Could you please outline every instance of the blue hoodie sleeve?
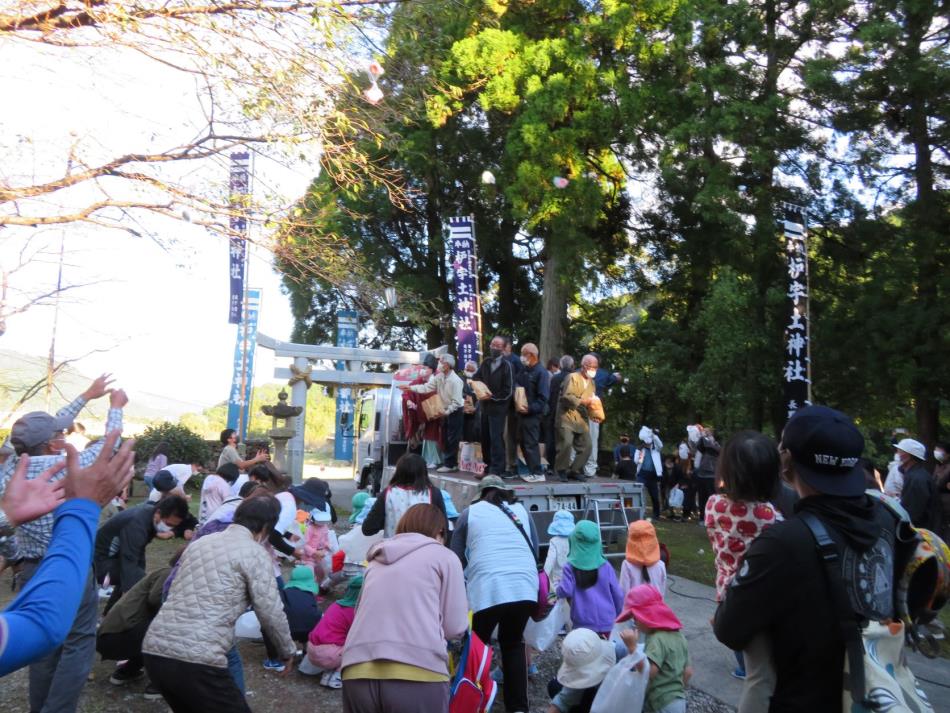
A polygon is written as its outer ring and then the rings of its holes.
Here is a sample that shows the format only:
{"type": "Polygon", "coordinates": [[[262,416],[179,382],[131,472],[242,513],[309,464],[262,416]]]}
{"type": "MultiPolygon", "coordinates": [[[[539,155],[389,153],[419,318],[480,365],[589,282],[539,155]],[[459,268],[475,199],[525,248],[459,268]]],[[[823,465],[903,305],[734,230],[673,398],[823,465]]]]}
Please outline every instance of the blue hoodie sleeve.
{"type": "Polygon", "coordinates": [[[100,510],[98,505],[88,500],[73,499],[56,508],[51,544],[34,575],[16,598],[0,615],[0,677],[5,675],[46,655],[64,641],[72,625],[84,594],[91,561],[93,543],[100,510]]]}

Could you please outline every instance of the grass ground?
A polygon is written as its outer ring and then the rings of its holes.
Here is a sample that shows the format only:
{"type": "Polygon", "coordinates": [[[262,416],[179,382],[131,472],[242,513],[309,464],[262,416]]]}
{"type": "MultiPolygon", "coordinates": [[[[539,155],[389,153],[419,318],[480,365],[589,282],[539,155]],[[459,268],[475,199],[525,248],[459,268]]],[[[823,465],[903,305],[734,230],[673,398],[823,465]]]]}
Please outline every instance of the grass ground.
{"type": "Polygon", "coordinates": [[[670,553],[669,572],[674,575],[690,579],[711,586],[715,585],[715,568],[714,559],[705,528],[698,525],[696,521],[674,522],[667,520],[654,522],[659,540],[666,545],[670,553]]]}

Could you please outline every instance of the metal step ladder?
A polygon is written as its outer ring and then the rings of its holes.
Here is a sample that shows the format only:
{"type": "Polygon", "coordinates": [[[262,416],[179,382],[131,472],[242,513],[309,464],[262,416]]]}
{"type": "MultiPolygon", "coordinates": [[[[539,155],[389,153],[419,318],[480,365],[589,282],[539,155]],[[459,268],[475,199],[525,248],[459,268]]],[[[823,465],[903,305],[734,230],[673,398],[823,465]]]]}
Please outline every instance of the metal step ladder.
{"type": "Polygon", "coordinates": [[[625,543],[629,526],[623,495],[619,495],[612,497],[594,497],[589,495],[586,497],[584,513],[581,519],[592,519],[599,528],[606,557],[621,557],[625,555],[624,547],[620,552],[606,552],[610,547],[618,542],[625,543]]]}

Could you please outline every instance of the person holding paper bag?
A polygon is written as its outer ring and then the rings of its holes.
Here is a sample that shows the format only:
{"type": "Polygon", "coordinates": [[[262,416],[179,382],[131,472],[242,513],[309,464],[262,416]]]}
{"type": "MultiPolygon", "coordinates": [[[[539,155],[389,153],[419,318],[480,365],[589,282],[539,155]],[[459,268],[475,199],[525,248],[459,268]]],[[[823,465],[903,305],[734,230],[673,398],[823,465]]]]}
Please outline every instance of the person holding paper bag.
{"type": "Polygon", "coordinates": [[[521,360],[524,367],[520,379],[522,385],[518,387],[523,390],[524,399],[522,404],[518,404],[516,391],[516,405],[520,414],[520,443],[529,473],[521,478],[526,482],[544,482],[544,477],[541,471],[540,439],[541,429],[541,418],[546,414],[548,407],[550,384],[550,373],[540,364],[538,347],[530,342],[521,347],[521,360]]]}
{"type": "Polygon", "coordinates": [[[462,408],[464,404],[462,379],[454,371],[456,361],[452,355],[446,354],[439,358],[438,365],[426,383],[408,386],[404,385],[398,388],[421,394],[437,394],[421,404],[428,420],[444,417],[444,444],[443,463],[436,472],[450,472],[458,469],[458,452],[463,423],[464,414],[462,408]]]}
{"type": "Polygon", "coordinates": [[[515,382],[513,369],[510,362],[505,358],[504,351],[506,340],[503,336],[497,335],[490,341],[490,356],[484,360],[472,380],[472,386],[481,401],[481,433],[483,457],[487,462],[486,474],[501,475],[505,472],[505,442],[504,429],[510,403],[513,397],[515,382]],[[479,392],[480,384],[488,387],[489,395],[486,399],[479,392]]]}
{"type": "Polygon", "coordinates": [[[583,356],[580,370],[570,374],[563,384],[557,406],[557,416],[556,421],[559,439],[555,467],[560,481],[571,479],[585,481],[584,467],[590,457],[592,445],[588,421],[588,409],[595,394],[595,385],[593,379],[596,374],[598,365],[597,357],[592,354],[583,356]]]}

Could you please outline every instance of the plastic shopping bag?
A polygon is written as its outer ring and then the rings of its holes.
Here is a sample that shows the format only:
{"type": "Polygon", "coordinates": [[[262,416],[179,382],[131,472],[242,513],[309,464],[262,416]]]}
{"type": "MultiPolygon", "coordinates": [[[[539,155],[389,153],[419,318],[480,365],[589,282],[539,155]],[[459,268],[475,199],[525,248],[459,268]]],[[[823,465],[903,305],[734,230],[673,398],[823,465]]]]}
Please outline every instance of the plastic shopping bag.
{"type": "Polygon", "coordinates": [[[674,508],[682,508],[684,501],[684,492],[678,487],[674,487],[669,491],[668,502],[669,507],[674,508]]]}
{"type": "Polygon", "coordinates": [[[649,667],[645,656],[638,652],[625,657],[611,668],[601,684],[590,709],[591,713],[641,713],[649,680],[649,667]],[[642,662],[641,671],[635,669],[642,662]]]}
{"type": "Polygon", "coordinates": [[[257,640],[262,640],[261,626],[257,617],[254,611],[247,611],[239,617],[235,625],[235,637],[242,638],[257,640]]]}
{"type": "Polygon", "coordinates": [[[558,600],[548,615],[540,621],[529,620],[524,631],[524,640],[527,645],[538,651],[544,651],[553,644],[562,628],[570,622],[570,611],[568,603],[563,598],[558,600]]]}

